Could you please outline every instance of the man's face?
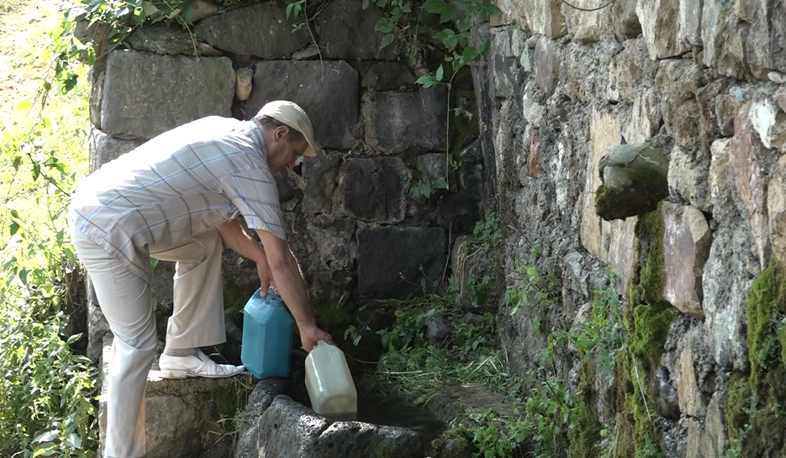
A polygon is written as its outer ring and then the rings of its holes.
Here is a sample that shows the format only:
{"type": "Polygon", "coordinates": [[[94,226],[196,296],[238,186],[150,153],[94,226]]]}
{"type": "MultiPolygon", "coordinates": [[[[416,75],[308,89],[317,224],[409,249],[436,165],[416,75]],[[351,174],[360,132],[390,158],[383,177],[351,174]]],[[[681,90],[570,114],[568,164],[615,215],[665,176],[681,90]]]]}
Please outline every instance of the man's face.
{"type": "Polygon", "coordinates": [[[298,141],[290,141],[288,137],[289,129],[287,126],[279,126],[273,131],[271,145],[267,146],[268,162],[271,172],[276,173],[286,168],[293,169],[302,157],[303,152],[307,149],[308,145],[305,139],[298,141]]]}

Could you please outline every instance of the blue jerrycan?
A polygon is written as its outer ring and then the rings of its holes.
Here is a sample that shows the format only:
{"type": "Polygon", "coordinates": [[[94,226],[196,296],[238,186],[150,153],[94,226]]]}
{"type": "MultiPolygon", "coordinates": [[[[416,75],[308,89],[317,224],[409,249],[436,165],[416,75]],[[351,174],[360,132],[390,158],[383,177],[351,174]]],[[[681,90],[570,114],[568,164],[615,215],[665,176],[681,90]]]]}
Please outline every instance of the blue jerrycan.
{"type": "Polygon", "coordinates": [[[262,299],[259,288],[249,300],[244,308],[243,333],[241,356],[242,363],[254,376],[260,379],[271,377],[288,377],[290,368],[294,320],[284,305],[282,298],[271,290],[262,299]]]}

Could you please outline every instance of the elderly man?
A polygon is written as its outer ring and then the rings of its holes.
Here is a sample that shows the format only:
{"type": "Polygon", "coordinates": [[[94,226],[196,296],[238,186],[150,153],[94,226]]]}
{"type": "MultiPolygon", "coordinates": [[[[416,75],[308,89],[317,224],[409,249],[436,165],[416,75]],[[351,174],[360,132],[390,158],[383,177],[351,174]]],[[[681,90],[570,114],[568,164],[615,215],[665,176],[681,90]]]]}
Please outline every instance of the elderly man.
{"type": "Polygon", "coordinates": [[[114,458],[140,457],[145,453],[145,431],[144,392],[147,375],[156,353],[156,329],[151,297],[151,258],[177,262],[174,280],[173,314],[168,322],[165,348],[159,362],[164,378],[203,377],[228,377],[243,371],[243,366],[218,365],[198,349],[225,342],[221,263],[222,241],[241,255],[256,262],[263,295],[274,284],[296,321],[304,350],[310,351],[320,339],[331,343],[331,337],[316,326],[299,266],[287,245],[276,185],[272,174],[295,165],[302,156],[315,156],[312,126],[307,114],[293,102],[277,101],[265,105],[251,122],[210,116],[168,131],[103,167],[83,180],[74,196],[68,214],[74,246],[93,283],[96,295],[114,336],[108,384],[106,456],[114,458]],[[236,218],[240,215],[259,236],[262,245],[245,233],[236,218]]]}

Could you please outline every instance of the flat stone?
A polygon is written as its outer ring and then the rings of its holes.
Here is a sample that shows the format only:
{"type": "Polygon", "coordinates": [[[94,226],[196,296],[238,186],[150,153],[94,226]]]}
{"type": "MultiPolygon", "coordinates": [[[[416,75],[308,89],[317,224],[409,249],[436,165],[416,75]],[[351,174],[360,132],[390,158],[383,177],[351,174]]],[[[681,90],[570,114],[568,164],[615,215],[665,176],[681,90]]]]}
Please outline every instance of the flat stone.
{"type": "Polygon", "coordinates": [[[332,208],[334,193],[337,186],[337,178],[341,157],[340,153],[331,151],[326,152],[318,155],[315,158],[307,159],[303,166],[303,177],[305,186],[303,191],[304,195],[302,206],[304,212],[315,214],[324,213],[332,214],[332,208]]]}
{"type": "Polygon", "coordinates": [[[344,211],[351,216],[363,220],[384,223],[393,223],[400,222],[406,217],[406,200],[405,195],[406,187],[409,177],[409,173],[401,158],[353,158],[346,161],[342,164],[339,172],[338,185],[340,197],[344,211]]]}
{"type": "Polygon", "coordinates": [[[711,161],[709,157],[688,150],[676,145],[672,150],[669,159],[668,180],[670,194],[674,200],[690,204],[704,211],[711,211],[712,205],[708,180],[711,161]]]}
{"type": "Polygon", "coordinates": [[[711,354],[719,366],[730,370],[745,371],[748,365],[748,354],[745,342],[745,306],[748,290],[752,281],[747,269],[751,249],[750,232],[745,220],[739,217],[722,224],[713,232],[713,241],[702,278],[703,298],[702,306],[705,314],[704,324],[707,343],[711,354]]]}
{"type": "Polygon", "coordinates": [[[446,239],[445,230],[440,228],[398,227],[361,228],[358,233],[358,293],[363,298],[405,298],[409,293],[420,294],[420,280],[424,275],[432,281],[436,281],[442,273],[446,260],[446,239]]]}
{"type": "Polygon", "coordinates": [[[513,27],[503,27],[498,29],[493,29],[490,31],[491,37],[491,49],[493,49],[493,58],[489,59],[489,65],[493,90],[496,97],[509,98],[513,98],[518,82],[518,62],[515,55],[512,50],[511,36],[513,27]]]}
{"type": "Polygon", "coordinates": [[[678,39],[678,34],[680,23],[680,2],[669,0],[639,0],[636,9],[642,28],[642,33],[647,43],[650,57],[654,60],[678,56],[683,54],[690,49],[690,45],[678,39]]]}
{"type": "Polygon", "coordinates": [[[293,32],[292,27],[300,19],[292,17],[286,18],[285,3],[271,2],[263,2],[205,18],[194,27],[197,37],[214,47],[234,54],[255,56],[266,60],[277,59],[287,56],[309,44],[311,40],[308,30],[302,29],[293,32]]]}
{"type": "Polygon", "coordinates": [[[778,107],[774,98],[770,97],[754,101],[750,107],[748,115],[753,128],[759,137],[764,147],[786,152],[786,112],[778,107]]]}
{"type": "Polygon", "coordinates": [[[701,30],[702,8],[703,0],[683,0],[679,2],[679,25],[677,29],[677,41],[684,43],[692,47],[698,47],[702,46],[701,30]]]}
{"type": "Polygon", "coordinates": [[[712,157],[709,170],[708,182],[713,218],[721,223],[731,220],[733,216],[737,214],[737,210],[733,200],[732,191],[734,185],[730,163],[729,155],[731,139],[718,139],[711,146],[711,151],[712,157]]]}
{"type": "Polygon", "coordinates": [[[674,138],[676,144],[690,150],[696,150],[702,145],[701,114],[696,94],[704,84],[704,77],[702,71],[696,63],[686,60],[665,60],[660,62],[656,78],[656,86],[661,95],[661,111],[665,125],[674,138]]]}
{"type": "Polygon", "coordinates": [[[733,135],[733,121],[736,109],[736,105],[733,99],[729,94],[729,91],[732,86],[732,79],[721,78],[710,82],[697,91],[696,96],[700,108],[702,135],[703,133],[702,146],[703,150],[717,138],[722,137],[728,137],[733,135]]]}
{"type": "Polygon", "coordinates": [[[742,206],[739,210],[748,221],[754,252],[758,259],[761,270],[766,268],[767,250],[769,234],[765,205],[766,177],[762,175],[759,164],[759,158],[767,156],[760,145],[754,142],[746,130],[738,130],[730,143],[730,163],[737,195],[742,206]]]}
{"type": "Polygon", "coordinates": [[[194,55],[196,51],[192,42],[189,32],[185,30],[178,24],[172,24],[168,25],[159,23],[137,28],[128,39],[128,43],[132,49],[139,51],[146,51],[164,55],[175,55],[182,54],[189,55],[194,55]]]}
{"type": "Polygon", "coordinates": [[[711,399],[708,406],[703,429],[700,439],[700,446],[703,458],[722,458],[727,445],[727,438],[724,415],[721,406],[721,397],[719,392],[716,392],[711,399]]]}
{"type": "Polygon", "coordinates": [[[611,101],[624,101],[631,104],[635,102],[642,81],[653,81],[658,69],[658,62],[652,61],[649,57],[644,39],[638,39],[628,40],[623,43],[624,47],[618,54],[614,55],[608,67],[609,76],[606,88],[606,98],[611,101]]]}
{"type": "Polygon", "coordinates": [[[223,57],[198,59],[182,56],[162,56],[131,51],[112,51],[108,57],[101,113],[101,129],[110,135],[147,139],[199,118],[214,115],[229,117],[234,94],[235,76],[231,60],[223,57]],[[212,89],[205,91],[206,86],[212,89]]]}
{"type": "Polygon", "coordinates": [[[398,62],[379,62],[371,66],[361,81],[361,86],[379,91],[397,90],[405,86],[411,85],[416,82],[416,77],[408,67],[398,62]]]}
{"type": "Polygon", "coordinates": [[[302,107],[310,117],[314,130],[315,141],[324,149],[351,149],[355,141],[353,128],[358,121],[359,109],[359,88],[357,72],[347,62],[337,61],[267,61],[256,64],[252,93],[246,105],[246,119],[250,119],[269,101],[284,99],[293,101],[302,107]]]}
{"type": "Polygon", "coordinates": [[[786,6],[781,2],[774,2],[770,5],[764,5],[760,2],[754,2],[750,0],[742,0],[737,3],[747,4],[753,10],[753,20],[746,41],[746,57],[752,72],[758,79],[766,81],[771,70],[786,72],[786,21],[786,6]]]}
{"type": "Polygon", "coordinates": [[[677,388],[678,392],[680,409],[683,414],[691,416],[695,418],[703,418],[706,413],[706,407],[702,399],[702,395],[697,384],[696,374],[694,369],[692,345],[689,338],[686,346],[680,355],[677,370],[677,388]]]}
{"type": "Polygon", "coordinates": [[[551,0],[522,0],[521,7],[526,15],[530,30],[534,33],[544,35],[551,39],[559,38],[567,33],[567,28],[565,24],[565,19],[561,11],[561,2],[555,2],[551,0]]]}
{"type": "Polygon", "coordinates": [[[549,97],[553,93],[556,86],[559,75],[559,56],[557,50],[557,46],[555,42],[545,37],[540,37],[535,48],[534,71],[536,80],[542,91],[549,97]]]}
{"type": "Polygon", "coordinates": [[[89,139],[89,170],[91,173],[99,169],[102,165],[107,163],[134,149],[145,142],[138,140],[124,140],[113,137],[97,129],[92,129],[89,139]]]}
{"type": "Polygon", "coordinates": [[[661,124],[660,106],[658,96],[652,88],[645,88],[636,92],[629,120],[624,127],[623,136],[628,144],[636,144],[645,142],[657,134],[661,124]]]}
{"type": "Polygon", "coordinates": [[[188,3],[187,8],[190,8],[191,20],[195,23],[201,20],[218,12],[218,6],[212,2],[208,0],[192,0],[188,3]]]}
{"type": "Polygon", "coordinates": [[[705,65],[712,68],[720,74],[738,79],[745,79],[747,72],[745,68],[743,30],[739,25],[733,10],[734,0],[703,0],[702,19],[702,41],[704,45],[703,60],[705,65]]]}
{"type": "Polygon", "coordinates": [[[235,97],[241,101],[247,101],[252,92],[254,71],[252,68],[239,68],[236,73],[236,78],[235,97]]]}
{"type": "Polygon", "coordinates": [[[663,294],[664,298],[683,313],[694,316],[703,317],[703,313],[701,305],[702,293],[701,279],[704,266],[708,258],[712,239],[712,234],[702,212],[694,207],[687,207],[668,203],[664,203],[662,208],[665,228],[663,241],[664,251],[664,270],[666,274],[666,280],[663,294]]]}
{"type": "Polygon", "coordinates": [[[771,243],[773,256],[780,261],[782,265],[786,265],[786,156],[782,156],[778,162],[776,169],[768,185],[767,204],[767,213],[769,220],[769,231],[771,238],[771,243]]]}
{"type": "Polygon", "coordinates": [[[618,291],[624,293],[628,281],[633,275],[635,255],[635,225],[638,218],[629,218],[610,222],[602,220],[595,211],[595,191],[601,183],[599,173],[599,162],[612,146],[621,143],[620,126],[618,119],[608,113],[594,112],[590,122],[590,149],[591,155],[587,165],[586,180],[581,200],[580,242],[589,252],[605,263],[619,276],[618,291]]]}
{"type": "Polygon", "coordinates": [[[364,60],[393,60],[397,58],[397,48],[402,45],[397,40],[380,50],[383,34],[374,30],[379,20],[387,17],[386,13],[372,2],[364,10],[362,3],[354,0],[336,0],[328,3],[321,11],[319,15],[319,45],[324,49],[323,56],[329,59],[364,60]]]}
{"type": "Polygon", "coordinates": [[[403,93],[399,92],[385,91],[375,93],[373,98],[367,98],[363,103],[363,116],[365,123],[365,142],[376,151],[385,154],[398,154],[409,149],[420,151],[444,151],[446,144],[446,129],[445,124],[447,108],[447,93],[445,87],[440,86],[432,88],[403,93]]]}
{"type": "Polygon", "coordinates": [[[613,14],[612,9],[608,7],[593,11],[582,11],[577,8],[582,8],[587,10],[591,10],[598,7],[598,3],[591,0],[575,0],[570,2],[576,9],[563,4],[561,9],[565,18],[567,29],[573,40],[583,43],[594,43],[600,40],[601,36],[607,34],[612,30],[613,18],[613,14]]]}
{"type": "Polygon", "coordinates": [[[613,20],[613,28],[616,38],[621,42],[628,40],[637,38],[641,34],[642,30],[636,11],[637,0],[617,0],[610,7],[612,12],[613,20]]]}

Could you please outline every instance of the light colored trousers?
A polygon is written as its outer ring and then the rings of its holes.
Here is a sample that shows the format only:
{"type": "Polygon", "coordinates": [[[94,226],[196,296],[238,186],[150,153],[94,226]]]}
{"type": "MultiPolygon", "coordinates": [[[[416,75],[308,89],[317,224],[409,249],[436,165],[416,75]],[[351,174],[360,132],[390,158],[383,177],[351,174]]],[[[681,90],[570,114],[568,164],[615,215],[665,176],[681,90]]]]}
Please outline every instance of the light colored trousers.
{"type": "MultiPolygon", "coordinates": [[[[80,231],[72,230],[73,244],[93,284],[98,301],[114,335],[114,339],[109,366],[105,456],[116,458],[133,458],[145,455],[145,387],[147,376],[156,353],[157,336],[150,286],[80,231]]],[[[194,348],[219,344],[225,341],[223,298],[223,285],[221,269],[222,239],[216,230],[210,230],[181,245],[175,246],[149,246],[150,256],[163,261],[176,261],[173,297],[173,316],[168,320],[166,346],[173,349],[194,348]]]]}

